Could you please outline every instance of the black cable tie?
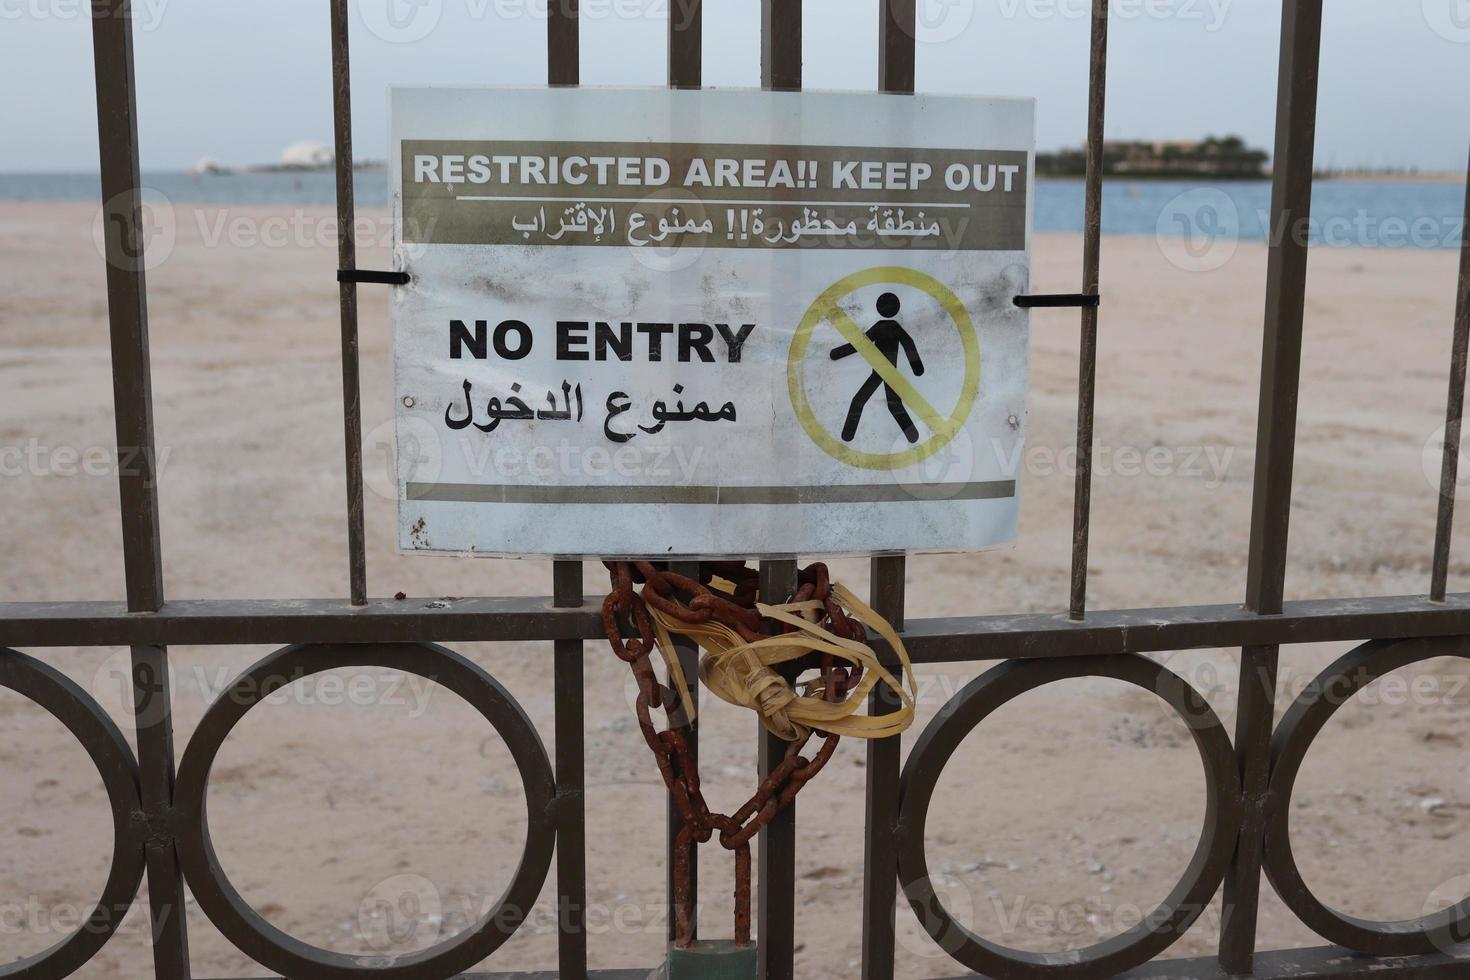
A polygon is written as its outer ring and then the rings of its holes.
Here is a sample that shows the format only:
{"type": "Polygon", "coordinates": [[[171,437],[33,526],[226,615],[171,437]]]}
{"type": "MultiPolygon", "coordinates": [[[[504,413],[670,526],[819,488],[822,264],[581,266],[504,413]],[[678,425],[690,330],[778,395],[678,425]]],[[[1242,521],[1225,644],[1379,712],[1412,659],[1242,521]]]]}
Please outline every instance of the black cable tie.
{"type": "Polygon", "coordinates": [[[1020,295],[1014,298],[1014,305],[1022,309],[1043,308],[1096,308],[1100,306],[1100,294],[1075,293],[1077,294],[1050,294],[1020,295]]]}
{"type": "Polygon", "coordinates": [[[340,283],[406,285],[411,281],[411,277],[407,272],[391,271],[355,270],[338,270],[336,279],[340,283]]]}

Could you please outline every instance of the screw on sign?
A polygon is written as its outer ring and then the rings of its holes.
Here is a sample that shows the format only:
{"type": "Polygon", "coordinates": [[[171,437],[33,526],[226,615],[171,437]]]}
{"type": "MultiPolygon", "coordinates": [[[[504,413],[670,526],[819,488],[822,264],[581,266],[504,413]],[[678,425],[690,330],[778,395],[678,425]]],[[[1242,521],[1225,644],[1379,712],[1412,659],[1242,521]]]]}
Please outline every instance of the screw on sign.
{"type": "Polygon", "coordinates": [[[912,722],[914,681],[906,650],[891,626],[842,586],[830,580],[826,565],[817,563],[799,571],[797,592],[776,605],[760,602],[758,573],[739,562],[704,562],[698,582],[650,561],[606,562],[613,587],[603,603],[603,626],[614,653],[631,667],[638,684],[637,721],[683,822],[674,853],[675,951],[691,950],[695,896],[690,882],[694,848],[718,835],[721,846],[736,853],[734,939],[736,950],[751,948],[751,839],[793,800],[830,760],[842,735],[879,739],[901,733],[912,722]],[[699,772],[686,738],[694,707],[672,640],[674,632],[693,639],[705,650],[699,672],[712,692],[724,700],[756,710],[767,729],[790,743],[782,762],[757,786],[751,798],[732,814],[712,813],[701,791],[699,772]],[[880,681],[899,693],[902,710],[877,717],[856,714],[880,681]],[[886,669],[866,641],[869,627],[886,640],[903,663],[902,681],[886,669]],[[670,684],[660,683],[650,657],[656,649],[664,662],[670,684]],[[650,716],[653,708],[665,709],[671,726],[660,732],[650,716]],[[814,733],[823,736],[823,744],[810,759],[802,753],[814,733]],[[803,682],[801,676],[813,670],[818,675],[803,682]]]}

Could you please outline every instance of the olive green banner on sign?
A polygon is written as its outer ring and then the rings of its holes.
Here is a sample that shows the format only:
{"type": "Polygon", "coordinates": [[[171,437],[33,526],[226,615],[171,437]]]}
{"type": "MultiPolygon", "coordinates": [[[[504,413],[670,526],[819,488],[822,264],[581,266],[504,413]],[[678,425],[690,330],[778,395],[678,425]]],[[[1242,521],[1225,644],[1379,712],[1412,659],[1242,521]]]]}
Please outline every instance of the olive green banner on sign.
{"type": "Polygon", "coordinates": [[[404,491],[408,500],[467,503],[567,505],[571,504],[754,505],[794,505],[809,504],[984,500],[1013,498],[1017,492],[1014,479],[963,483],[901,483],[811,486],[725,486],[527,485],[408,482],[404,491]]]}
{"type": "Polygon", "coordinates": [[[1024,250],[1029,182],[1025,152],[946,149],[613,142],[405,141],[402,145],[403,241],[414,244],[741,248],[910,249],[945,251],[1024,250]]]}

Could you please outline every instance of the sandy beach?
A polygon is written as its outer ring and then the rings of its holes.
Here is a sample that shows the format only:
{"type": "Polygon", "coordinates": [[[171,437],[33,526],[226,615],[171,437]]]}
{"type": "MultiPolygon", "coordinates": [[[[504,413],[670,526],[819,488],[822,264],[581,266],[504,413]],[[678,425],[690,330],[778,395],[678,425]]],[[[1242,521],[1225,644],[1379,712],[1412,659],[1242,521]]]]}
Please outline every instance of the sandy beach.
{"type": "MultiPolygon", "coordinates": [[[[175,207],[169,255],[148,273],[167,594],[172,598],[341,596],[347,593],[335,248],[330,210],[175,207]]],[[[524,801],[511,759],[487,725],[451,693],[366,670],[332,685],[318,682],[250,713],[222,750],[211,779],[210,821],[221,860],[239,891],[271,922],[304,941],[373,956],[422,948],[457,931],[495,902],[515,867],[524,837],[524,801]]],[[[1105,683],[1065,683],[1012,704],[970,738],[942,780],[929,827],[929,862],[957,914],[988,938],[1030,950],[1077,948],[1128,928],[1171,889],[1197,842],[1205,781],[1187,730],[1148,694],[1105,683]]],[[[1247,243],[1209,273],[1179,268],[1152,237],[1104,241],[1090,604],[1094,609],[1239,602],[1244,594],[1266,249],[1247,243]]],[[[1449,251],[1316,249],[1311,263],[1287,597],[1418,594],[1427,591],[1436,507],[1437,450],[1443,419],[1457,255],[1449,251]]],[[[123,597],[105,290],[90,204],[0,204],[0,447],[7,451],[0,495],[1,602],[123,597]]],[[[1294,803],[1294,844],[1308,880],[1330,904],[1356,915],[1402,919],[1445,906],[1470,891],[1470,704],[1466,666],[1437,660],[1343,709],[1309,755],[1294,803]]],[[[0,963],[58,942],[98,893],[110,859],[107,799],[86,755],[59,724],[6,690],[0,706],[0,963]]],[[[1013,550],[910,560],[910,617],[1063,610],[1068,591],[1078,314],[1061,309],[1033,315],[1031,400],[1020,540],[1013,550]]],[[[626,667],[589,644],[586,669],[591,957],[594,967],[650,966],[662,960],[664,791],[632,717],[626,667]]],[[[548,564],[397,555],[391,480],[391,364],[387,290],[363,288],[362,327],[369,586],[375,596],[548,595],[548,564]]],[[[798,976],[834,980],[855,975],[860,935],[864,751],[849,741],[799,801],[798,976]]],[[[734,807],[753,787],[756,720],[718,702],[706,706],[702,765],[712,805],[734,807]]],[[[179,753],[212,697],[267,647],[172,648],[179,753]]],[[[459,645],[514,693],[552,749],[550,644],[459,645]]],[[[89,690],[131,735],[126,650],[31,650],[89,690]]],[[[1238,650],[1184,651],[1164,658],[1233,726],[1238,650]]],[[[483,969],[555,969],[554,871],[535,916],[483,969]]],[[[123,931],[77,977],[142,977],[151,969],[142,895],[123,931]]],[[[1081,236],[1039,235],[1035,243],[1033,290],[1068,293],[1078,288],[1081,236]]],[[[191,906],[189,938],[197,976],[262,975],[191,906]]],[[[927,939],[906,907],[898,910],[901,977],[949,976],[961,970],[927,939]]],[[[730,859],[706,847],[701,872],[704,933],[728,936],[730,859]]],[[[1281,707],[1349,645],[1301,645],[1283,651],[1281,707]]],[[[1261,948],[1321,945],[1263,884],[1261,948]]],[[[922,672],[919,726],[985,664],[922,672]]],[[[362,213],[363,268],[388,267],[386,214],[362,213]]],[[[1208,955],[1219,939],[1219,900],[1168,955],[1208,955]]],[[[862,594],[867,563],[840,561],[837,576],[862,594]]],[[[1451,562],[1451,591],[1464,591],[1470,570],[1463,544],[1451,562]]],[[[587,566],[587,593],[605,589],[602,566],[587,566]]]]}

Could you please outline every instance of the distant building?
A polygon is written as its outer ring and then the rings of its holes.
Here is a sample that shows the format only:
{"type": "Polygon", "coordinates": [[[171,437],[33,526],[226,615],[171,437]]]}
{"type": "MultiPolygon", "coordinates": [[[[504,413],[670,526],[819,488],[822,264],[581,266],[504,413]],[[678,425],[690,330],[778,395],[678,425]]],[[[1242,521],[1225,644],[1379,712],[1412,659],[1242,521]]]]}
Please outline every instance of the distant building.
{"type": "Polygon", "coordinates": [[[228,168],[212,158],[204,157],[199,160],[187,173],[198,176],[207,175],[219,175],[229,173],[228,168]]]}
{"type": "MultiPolygon", "coordinates": [[[[278,162],[264,165],[251,165],[235,169],[221,167],[217,172],[239,173],[316,173],[333,171],[335,167],[335,152],[330,145],[316,141],[302,141],[287,146],[282,152],[278,162]]],[[[354,171],[386,172],[386,162],[379,160],[355,160],[354,171]]],[[[219,167],[212,161],[200,161],[196,169],[209,165],[219,167]]]]}
{"type": "MultiPolygon", "coordinates": [[[[1110,176],[1159,177],[1200,176],[1221,179],[1254,179],[1264,177],[1269,156],[1265,151],[1251,148],[1237,135],[1199,140],[1147,141],[1106,141],[1103,148],[1103,173],[1110,176]]],[[[1086,171],[1086,155],[1083,149],[1069,149],[1054,153],[1037,153],[1037,175],[1048,176],[1083,176],[1086,171]]]]}
{"type": "Polygon", "coordinates": [[[334,152],[331,147],[323,143],[312,141],[302,141],[286,147],[283,151],[278,165],[280,169],[303,170],[319,170],[331,168],[335,160],[334,152]]]}

